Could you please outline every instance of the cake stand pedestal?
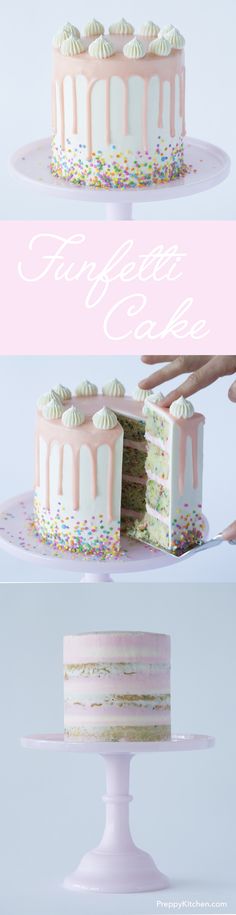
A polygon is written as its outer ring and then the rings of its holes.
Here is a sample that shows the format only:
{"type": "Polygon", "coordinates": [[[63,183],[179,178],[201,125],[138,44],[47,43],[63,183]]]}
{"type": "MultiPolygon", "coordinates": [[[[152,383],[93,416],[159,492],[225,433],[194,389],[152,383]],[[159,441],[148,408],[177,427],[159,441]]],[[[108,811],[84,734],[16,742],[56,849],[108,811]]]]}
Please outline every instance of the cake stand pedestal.
{"type": "MultiPolygon", "coordinates": [[[[64,179],[53,177],[50,170],[51,146],[50,138],[46,138],[27,145],[16,151],[11,157],[10,166],[12,173],[29,184],[38,186],[40,193],[45,192],[73,200],[79,203],[106,204],[106,217],[110,220],[131,220],[133,204],[154,202],[158,204],[163,200],[192,195],[210,189],[225,180],[230,170],[230,158],[221,148],[197,139],[185,138],[184,143],[184,157],[186,165],[191,166],[191,170],[184,176],[167,183],[144,188],[110,189],[90,188],[75,186],[64,179]]],[[[79,217],[79,205],[77,216],[79,217]]]]}
{"type": "Polygon", "coordinates": [[[103,799],[106,806],[106,819],[104,833],[98,846],[85,854],[76,870],[66,878],[63,885],[66,889],[80,891],[94,891],[102,893],[134,893],[149,892],[163,889],[169,886],[169,879],[159,871],[150,855],[135,845],[131,835],[129,823],[129,804],[133,797],[129,792],[129,780],[130,762],[135,753],[153,753],[194,750],[205,750],[214,746],[214,738],[202,735],[174,736],[168,740],[157,742],[125,742],[113,743],[103,742],[79,743],[64,740],[63,735],[41,735],[22,738],[22,744],[25,748],[84,753],[98,753],[103,756],[106,770],[106,793],[103,799]]]}
{"type": "Polygon", "coordinates": [[[108,583],[112,581],[112,575],[144,572],[173,565],[178,559],[173,556],[160,550],[153,549],[147,545],[127,537],[121,537],[121,549],[117,557],[102,560],[95,557],[87,559],[81,554],[58,551],[52,546],[40,541],[33,527],[33,491],[9,500],[0,506],[0,547],[20,559],[41,563],[57,571],[65,571],[79,574],[81,583],[108,583]]]}

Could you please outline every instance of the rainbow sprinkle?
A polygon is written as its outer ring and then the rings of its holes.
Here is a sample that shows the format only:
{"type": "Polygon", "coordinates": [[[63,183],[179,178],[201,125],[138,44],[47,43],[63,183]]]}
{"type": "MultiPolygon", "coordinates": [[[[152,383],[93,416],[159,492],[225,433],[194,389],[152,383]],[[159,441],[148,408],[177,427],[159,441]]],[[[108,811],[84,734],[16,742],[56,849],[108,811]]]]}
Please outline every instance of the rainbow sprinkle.
{"type": "Polygon", "coordinates": [[[52,516],[49,510],[43,508],[37,497],[35,497],[34,504],[34,519],[31,523],[31,529],[33,524],[36,533],[41,541],[53,547],[57,553],[66,551],[89,558],[97,558],[101,560],[109,558],[114,558],[119,555],[120,541],[120,525],[117,520],[110,526],[101,514],[97,517],[93,516],[88,520],[78,520],[74,514],[66,515],[61,502],[59,500],[56,515],[52,516]]]}
{"type": "Polygon", "coordinates": [[[184,162],[184,150],[183,141],[165,146],[166,142],[159,136],[154,156],[150,155],[148,150],[143,152],[139,150],[135,153],[130,150],[120,153],[114,145],[109,155],[101,150],[94,151],[90,159],[86,159],[86,146],[82,144],[72,149],[69,139],[66,141],[67,147],[65,151],[57,144],[56,138],[52,138],[52,158],[50,164],[50,168],[53,176],[64,179],[76,185],[108,189],[142,188],[169,182],[191,171],[191,166],[187,166],[184,162]]]}

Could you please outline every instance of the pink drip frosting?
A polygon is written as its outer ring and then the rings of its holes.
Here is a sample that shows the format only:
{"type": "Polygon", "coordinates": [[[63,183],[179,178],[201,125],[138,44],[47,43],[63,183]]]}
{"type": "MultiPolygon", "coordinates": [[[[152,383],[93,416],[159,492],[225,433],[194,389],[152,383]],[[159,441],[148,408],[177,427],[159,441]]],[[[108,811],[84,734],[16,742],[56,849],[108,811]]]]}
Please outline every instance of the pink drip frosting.
{"type": "Polygon", "coordinates": [[[148,94],[149,82],[154,76],[158,76],[160,81],[159,98],[158,129],[163,129],[163,100],[164,82],[170,83],[170,136],[175,137],[175,78],[179,75],[180,85],[180,115],[183,120],[182,134],[185,135],[185,77],[184,50],[173,50],[168,57],[159,57],[150,53],[141,59],[129,59],[120,51],[109,58],[100,60],[90,56],[88,52],[72,57],[66,57],[54,48],[53,55],[52,119],[52,126],[53,132],[57,132],[55,95],[57,84],[59,89],[60,120],[61,124],[60,135],[61,147],[65,148],[64,80],[67,76],[71,77],[72,83],[73,113],[73,133],[77,133],[77,104],[76,81],[78,76],[83,75],[87,80],[87,158],[90,159],[93,151],[92,124],[92,91],[95,83],[99,80],[104,80],[106,85],[106,136],[107,146],[111,143],[110,126],[110,85],[112,77],[118,77],[123,81],[124,89],[124,135],[129,134],[129,117],[128,90],[129,78],[133,76],[140,76],[144,82],[143,121],[143,149],[147,151],[148,143],[148,94]]]}

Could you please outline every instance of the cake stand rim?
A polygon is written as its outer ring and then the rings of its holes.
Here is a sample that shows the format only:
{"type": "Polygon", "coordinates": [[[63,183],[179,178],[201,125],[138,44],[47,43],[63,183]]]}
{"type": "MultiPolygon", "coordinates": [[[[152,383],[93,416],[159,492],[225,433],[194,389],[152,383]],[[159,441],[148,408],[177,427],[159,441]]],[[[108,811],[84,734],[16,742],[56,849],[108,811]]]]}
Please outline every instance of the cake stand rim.
{"type": "Polygon", "coordinates": [[[185,751],[211,749],[215,744],[215,737],[210,735],[198,734],[172,735],[169,739],[155,742],[127,741],[108,742],[102,741],[96,741],[78,742],[70,740],[65,740],[63,733],[58,734],[39,734],[23,736],[20,739],[22,747],[26,749],[36,749],[83,753],[95,753],[102,756],[111,755],[119,755],[123,754],[132,755],[142,752],[152,753],[157,752],[185,751]]]}
{"type": "MultiPolygon", "coordinates": [[[[44,562],[49,567],[57,566],[58,570],[65,571],[77,572],[82,575],[93,572],[96,576],[96,572],[101,575],[106,573],[119,574],[128,574],[137,571],[137,564],[141,573],[144,570],[155,570],[158,566],[158,556],[165,556],[167,561],[160,563],[160,567],[171,565],[177,561],[178,557],[163,551],[155,549],[148,545],[144,546],[141,542],[135,540],[131,542],[136,544],[140,552],[140,556],[135,558],[126,558],[110,559],[100,560],[95,557],[90,559],[82,559],[79,555],[73,554],[74,560],[68,559],[66,554],[60,554],[60,557],[53,555],[52,556],[34,552],[33,548],[28,550],[19,544],[15,544],[3,537],[0,529],[0,548],[4,549],[7,553],[12,554],[26,561],[33,561],[40,564],[44,562]]],[[[13,497],[0,504],[0,515],[5,512],[11,512],[15,505],[20,505],[23,501],[33,497],[33,489],[13,497]]],[[[42,550],[44,545],[42,542],[42,550]]]]}
{"type": "Polygon", "coordinates": [[[231,166],[231,159],[228,153],[221,147],[208,141],[186,136],[183,141],[185,147],[190,146],[199,151],[206,149],[221,160],[215,175],[212,170],[209,178],[203,175],[199,181],[200,168],[194,181],[192,172],[190,173],[192,181],[188,183],[188,174],[173,181],[152,187],[122,189],[118,188],[109,189],[81,187],[76,186],[69,182],[59,183],[64,180],[50,175],[50,181],[44,182],[39,179],[22,173],[17,164],[21,158],[41,147],[46,147],[50,152],[51,137],[45,137],[24,145],[11,154],[9,161],[9,167],[12,174],[29,183],[40,186],[41,191],[50,192],[58,196],[66,196],[82,202],[113,203],[120,205],[128,203],[154,202],[159,200],[190,196],[218,185],[228,177],[231,166]]]}

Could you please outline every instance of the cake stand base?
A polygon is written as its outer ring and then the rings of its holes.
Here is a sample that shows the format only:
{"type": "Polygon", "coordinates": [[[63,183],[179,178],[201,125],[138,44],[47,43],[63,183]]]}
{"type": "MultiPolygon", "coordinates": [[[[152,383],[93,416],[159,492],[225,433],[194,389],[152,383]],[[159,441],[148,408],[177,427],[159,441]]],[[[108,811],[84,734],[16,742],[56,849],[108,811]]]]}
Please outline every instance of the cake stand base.
{"type": "Polygon", "coordinates": [[[169,880],[156,866],[150,855],[135,845],[131,835],[129,821],[129,805],[132,799],[129,790],[130,763],[134,754],[140,752],[159,752],[208,749],[214,745],[214,738],[202,735],[174,736],[167,740],[146,743],[142,742],[78,742],[64,739],[63,735],[41,735],[22,738],[22,745],[27,748],[61,750],[65,752],[90,753],[98,753],[104,757],[106,775],[106,793],[103,798],[106,809],[105,829],[98,847],[85,854],[76,870],[64,880],[63,888],[73,891],[90,891],[102,893],[142,893],[165,889],[169,886],[169,880]]]}
{"type": "Polygon", "coordinates": [[[77,215],[79,219],[79,205],[84,203],[99,204],[105,204],[106,210],[106,219],[111,220],[132,220],[132,208],[134,203],[154,203],[158,204],[163,200],[192,195],[205,191],[219,184],[228,176],[230,169],[230,160],[228,155],[220,148],[212,144],[196,139],[185,137],[184,142],[184,158],[186,165],[190,167],[186,175],[170,182],[143,188],[105,189],[76,186],[64,179],[54,177],[50,172],[51,142],[50,138],[43,139],[29,144],[16,151],[11,157],[10,164],[11,171],[19,178],[39,188],[41,195],[43,191],[51,194],[74,200],[78,205],[77,215]]]}

